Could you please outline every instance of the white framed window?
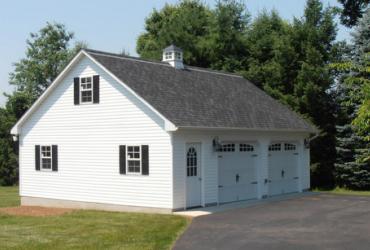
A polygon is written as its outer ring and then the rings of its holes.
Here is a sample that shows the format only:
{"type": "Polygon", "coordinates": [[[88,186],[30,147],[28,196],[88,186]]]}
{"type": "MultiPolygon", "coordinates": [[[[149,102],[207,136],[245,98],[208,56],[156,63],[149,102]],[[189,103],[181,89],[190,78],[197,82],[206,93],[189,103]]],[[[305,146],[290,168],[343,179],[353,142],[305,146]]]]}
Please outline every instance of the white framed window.
{"type": "Polygon", "coordinates": [[[172,52],[165,52],[165,59],[172,59],[172,52]]]}
{"type": "Polygon", "coordinates": [[[40,148],[41,170],[53,171],[52,170],[52,147],[49,145],[42,145],[40,148]]]}
{"type": "Polygon", "coordinates": [[[93,101],[93,86],[92,77],[81,77],[80,80],[80,103],[92,103],[93,101]]]}
{"type": "Polygon", "coordinates": [[[190,147],[187,153],[187,176],[189,177],[193,176],[197,176],[197,153],[195,148],[194,147],[190,147]]]}
{"type": "Polygon", "coordinates": [[[235,150],[235,145],[234,143],[231,143],[227,144],[222,144],[220,151],[223,152],[234,152],[235,150]]]}
{"type": "Polygon", "coordinates": [[[127,165],[126,171],[127,173],[136,174],[141,174],[142,166],[142,157],[141,146],[133,145],[131,146],[127,146],[126,155],[127,162],[126,167],[127,165]]]}
{"type": "Polygon", "coordinates": [[[250,152],[254,151],[254,149],[253,145],[242,143],[243,144],[239,144],[239,151],[242,152],[250,152]]]}
{"type": "Polygon", "coordinates": [[[276,144],[271,144],[268,149],[270,151],[281,151],[281,144],[279,143],[274,143],[276,144]]]}
{"type": "Polygon", "coordinates": [[[284,146],[284,150],[287,151],[292,151],[296,150],[296,145],[289,143],[285,143],[284,146]]]}

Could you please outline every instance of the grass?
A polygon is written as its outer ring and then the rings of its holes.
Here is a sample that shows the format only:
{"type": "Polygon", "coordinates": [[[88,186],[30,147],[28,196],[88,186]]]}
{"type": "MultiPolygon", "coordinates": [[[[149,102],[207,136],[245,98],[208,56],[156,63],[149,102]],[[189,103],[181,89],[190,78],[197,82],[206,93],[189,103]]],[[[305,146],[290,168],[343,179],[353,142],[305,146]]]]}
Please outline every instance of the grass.
{"type": "MultiPolygon", "coordinates": [[[[0,212],[0,235],[1,249],[130,249],[170,249],[173,243],[186,227],[190,220],[183,217],[171,215],[108,212],[96,211],[84,211],[81,210],[60,216],[41,217],[11,216],[0,212]]],[[[17,188],[8,188],[0,187],[0,207],[19,205],[18,193],[17,188]]]]}
{"type": "Polygon", "coordinates": [[[18,193],[18,187],[0,187],[0,207],[5,207],[18,206],[20,202],[19,196],[18,193]]]}
{"type": "Polygon", "coordinates": [[[366,196],[370,196],[370,191],[357,191],[344,188],[337,187],[335,188],[330,190],[322,189],[314,189],[314,191],[323,192],[331,193],[333,194],[350,195],[366,196]]]}

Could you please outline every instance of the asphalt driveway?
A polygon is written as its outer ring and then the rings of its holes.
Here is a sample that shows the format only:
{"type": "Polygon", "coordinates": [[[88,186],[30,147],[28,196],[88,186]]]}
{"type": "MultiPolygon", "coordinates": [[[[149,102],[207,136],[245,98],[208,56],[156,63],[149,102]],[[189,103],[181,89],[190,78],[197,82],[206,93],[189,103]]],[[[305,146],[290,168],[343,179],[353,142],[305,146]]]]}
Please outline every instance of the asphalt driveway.
{"type": "Polygon", "coordinates": [[[306,196],[233,210],[195,218],[190,226],[177,242],[174,249],[178,250],[187,249],[225,249],[229,250],[236,249],[280,249],[284,250],[293,249],[346,249],[353,250],[370,249],[370,197],[323,194],[306,196]]]}

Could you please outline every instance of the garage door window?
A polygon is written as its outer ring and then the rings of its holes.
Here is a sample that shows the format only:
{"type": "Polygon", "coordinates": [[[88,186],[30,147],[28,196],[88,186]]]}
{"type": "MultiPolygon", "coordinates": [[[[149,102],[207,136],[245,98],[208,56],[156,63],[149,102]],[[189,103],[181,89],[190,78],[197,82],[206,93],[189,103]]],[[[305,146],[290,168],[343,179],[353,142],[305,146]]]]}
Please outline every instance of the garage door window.
{"type": "Polygon", "coordinates": [[[229,144],[223,144],[220,150],[222,152],[234,152],[235,150],[235,144],[231,143],[229,144]]]}
{"type": "Polygon", "coordinates": [[[281,151],[281,144],[279,143],[275,144],[271,144],[268,149],[270,151],[281,151]]]}
{"type": "Polygon", "coordinates": [[[187,175],[188,177],[193,176],[197,176],[197,153],[195,148],[194,147],[190,147],[187,153],[187,175]]]}
{"type": "Polygon", "coordinates": [[[284,146],[284,150],[287,151],[292,151],[296,150],[296,145],[288,143],[285,143],[284,146]]]}
{"type": "Polygon", "coordinates": [[[254,147],[252,145],[248,144],[239,144],[239,151],[242,152],[250,152],[254,151],[254,147]]]}

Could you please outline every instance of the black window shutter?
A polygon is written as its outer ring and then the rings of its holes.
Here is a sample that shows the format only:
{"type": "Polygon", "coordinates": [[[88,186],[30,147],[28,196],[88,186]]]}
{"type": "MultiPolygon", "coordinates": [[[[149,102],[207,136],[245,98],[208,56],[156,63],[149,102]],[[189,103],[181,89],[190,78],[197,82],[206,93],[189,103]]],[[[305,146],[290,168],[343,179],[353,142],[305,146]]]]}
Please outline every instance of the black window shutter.
{"type": "Polygon", "coordinates": [[[100,92],[99,94],[100,90],[99,88],[100,80],[99,75],[94,75],[93,78],[93,103],[99,103],[100,97],[100,92]]]}
{"type": "Polygon", "coordinates": [[[142,175],[149,175],[149,146],[147,145],[143,145],[141,146],[142,158],[142,175]]]}
{"type": "Polygon", "coordinates": [[[38,172],[40,169],[40,145],[35,145],[35,168],[38,172]]]}
{"type": "Polygon", "coordinates": [[[124,145],[120,145],[119,148],[119,170],[120,174],[126,174],[126,146],[124,145]]]}
{"type": "Polygon", "coordinates": [[[80,85],[79,81],[79,77],[75,77],[74,80],[74,103],[75,105],[79,105],[80,103],[80,91],[79,89],[80,85]]]}
{"type": "Polygon", "coordinates": [[[52,171],[58,171],[58,146],[56,145],[52,145],[52,171]]]}

